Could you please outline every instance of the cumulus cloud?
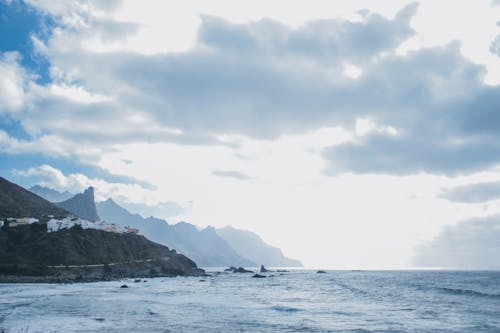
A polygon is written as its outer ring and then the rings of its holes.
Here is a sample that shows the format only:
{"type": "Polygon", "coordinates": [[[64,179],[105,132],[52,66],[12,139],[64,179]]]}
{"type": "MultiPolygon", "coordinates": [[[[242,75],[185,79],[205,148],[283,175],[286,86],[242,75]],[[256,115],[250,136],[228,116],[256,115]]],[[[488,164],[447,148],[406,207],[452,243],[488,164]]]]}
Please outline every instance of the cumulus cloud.
{"type": "Polygon", "coordinates": [[[236,179],[241,180],[250,180],[253,178],[245,174],[235,170],[216,170],[212,172],[212,174],[219,177],[223,177],[236,179]]]}
{"type": "Polygon", "coordinates": [[[401,44],[414,35],[410,22],[417,9],[415,3],[404,7],[392,19],[364,11],[360,21],[354,22],[341,19],[316,20],[295,28],[268,19],[244,24],[235,24],[213,16],[203,16],[195,48],[180,53],[145,55],[118,47],[136,30],[135,25],[103,18],[98,12],[113,10],[113,6],[100,9],[101,2],[80,2],[62,7],[43,1],[33,5],[61,19],[47,42],[36,41],[38,51],[49,59],[52,82],[49,86],[31,85],[30,92],[31,103],[16,118],[36,140],[49,133],[72,145],[112,150],[114,144],[133,142],[172,142],[194,144],[229,144],[220,140],[221,135],[232,134],[262,139],[274,139],[284,134],[311,132],[319,128],[340,126],[354,131],[359,119],[370,118],[378,128],[391,128],[395,132],[373,131],[352,141],[326,148],[322,155],[328,163],[326,170],[329,175],[346,172],[408,174],[419,172],[444,173],[468,172],[494,165],[500,161],[499,126],[497,107],[500,103],[499,88],[483,85],[484,68],[461,56],[459,44],[423,49],[400,55],[397,51],[401,44]],[[354,66],[358,72],[357,76],[345,75],[345,69],[354,66]]]}
{"type": "Polygon", "coordinates": [[[25,93],[27,77],[25,70],[18,64],[21,55],[16,52],[6,52],[2,54],[0,52],[0,115],[3,113],[7,113],[19,111],[24,105],[26,101],[26,91],[25,93]]]}
{"type": "Polygon", "coordinates": [[[445,189],[441,195],[441,197],[454,202],[467,203],[481,203],[490,201],[500,199],[500,181],[493,182],[484,182],[465,185],[445,189]]]}
{"type": "Polygon", "coordinates": [[[420,246],[417,251],[414,262],[417,266],[426,267],[458,268],[463,269],[500,269],[500,264],[498,260],[500,253],[500,216],[496,215],[483,218],[478,218],[464,221],[452,226],[447,226],[432,240],[420,246]]]}

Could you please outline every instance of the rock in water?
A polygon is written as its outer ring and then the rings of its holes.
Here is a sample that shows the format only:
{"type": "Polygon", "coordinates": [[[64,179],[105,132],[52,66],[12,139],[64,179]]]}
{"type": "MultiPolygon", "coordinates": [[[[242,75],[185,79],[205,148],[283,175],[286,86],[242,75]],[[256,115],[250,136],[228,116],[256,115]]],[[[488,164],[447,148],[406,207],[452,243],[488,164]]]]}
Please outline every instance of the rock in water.
{"type": "Polygon", "coordinates": [[[261,273],[265,273],[270,271],[266,269],[264,265],[261,265],[260,270],[261,273]]]}
{"type": "Polygon", "coordinates": [[[325,274],[326,272],[327,271],[319,270],[316,272],[319,274],[325,274]]]}
{"type": "Polygon", "coordinates": [[[237,268],[233,266],[229,267],[231,268],[225,269],[225,272],[242,273],[253,273],[253,271],[248,270],[244,269],[246,268],[240,267],[237,268]]]}
{"type": "Polygon", "coordinates": [[[258,274],[255,274],[251,277],[254,278],[266,278],[266,276],[258,274]]]}
{"type": "Polygon", "coordinates": [[[121,288],[128,288],[128,286],[126,285],[121,285],[120,289],[121,288]]]}

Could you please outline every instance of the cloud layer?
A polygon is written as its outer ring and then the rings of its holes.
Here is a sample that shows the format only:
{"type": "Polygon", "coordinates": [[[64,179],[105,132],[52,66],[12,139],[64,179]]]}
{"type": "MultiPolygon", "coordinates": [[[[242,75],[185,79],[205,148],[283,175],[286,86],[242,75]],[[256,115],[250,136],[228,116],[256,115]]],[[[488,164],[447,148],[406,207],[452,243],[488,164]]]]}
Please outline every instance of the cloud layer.
{"type": "Polygon", "coordinates": [[[465,203],[482,203],[498,199],[500,199],[500,181],[494,181],[490,182],[486,182],[476,183],[449,188],[445,189],[441,196],[442,197],[449,200],[454,202],[465,203]]]}
{"type": "Polygon", "coordinates": [[[394,131],[375,131],[323,150],[322,156],[327,162],[326,172],[331,175],[347,172],[364,173],[409,174],[421,172],[444,174],[468,173],[494,166],[500,162],[499,118],[500,88],[483,84],[485,69],[461,55],[459,43],[402,53],[398,51],[402,44],[415,35],[410,22],[418,9],[416,3],[403,7],[392,19],[363,10],[357,21],[338,19],[316,20],[295,28],[270,19],[242,24],[235,24],[213,16],[202,16],[195,47],[183,52],[150,55],[123,49],[123,43],[137,32],[137,24],[109,19],[119,3],[87,2],[55,5],[43,1],[32,4],[58,21],[46,42],[32,37],[36,52],[46,57],[50,65],[51,84],[38,85],[11,54],[4,54],[0,64],[0,71],[7,79],[0,81],[0,111],[20,122],[33,139],[23,142],[4,133],[0,135],[0,147],[4,152],[35,151],[92,161],[118,144],[141,142],[173,142],[185,144],[232,144],[219,139],[223,135],[240,135],[260,139],[274,139],[285,134],[311,132],[321,127],[340,126],[353,132],[358,120],[365,118],[382,128],[390,128],[394,131]]]}
{"type": "Polygon", "coordinates": [[[455,225],[446,227],[439,233],[435,239],[423,245],[419,248],[414,262],[417,266],[430,267],[455,268],[468,269],[500,269],[500,264],[498,260],[500,253],[500,216],[496,215],[483,218],[473,219],[461,222],[455,225]]]}

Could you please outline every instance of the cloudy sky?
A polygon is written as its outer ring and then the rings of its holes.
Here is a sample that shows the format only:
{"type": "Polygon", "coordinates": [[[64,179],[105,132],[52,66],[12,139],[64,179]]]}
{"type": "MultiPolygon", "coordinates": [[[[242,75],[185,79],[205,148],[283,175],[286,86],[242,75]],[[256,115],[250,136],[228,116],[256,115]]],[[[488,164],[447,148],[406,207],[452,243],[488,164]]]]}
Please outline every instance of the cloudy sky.
{"type": "Polygon", "coordinates": [[[257,232],[270,243],[282,248],[287,255],[301,259],[306,265],[337,268],[401,268],[419,266],[478,268],[500,267],[496,259],[500,253],[500,13],[500,0],[440,1],[243,1],[105,1],[0,0],[0,175],[24,186],[39,184],[76,193],[93,184],[99,201],[111,197],[134,212],[166,218],[171,222],[185,220],[202,227],[228,225],[257,232]]]}

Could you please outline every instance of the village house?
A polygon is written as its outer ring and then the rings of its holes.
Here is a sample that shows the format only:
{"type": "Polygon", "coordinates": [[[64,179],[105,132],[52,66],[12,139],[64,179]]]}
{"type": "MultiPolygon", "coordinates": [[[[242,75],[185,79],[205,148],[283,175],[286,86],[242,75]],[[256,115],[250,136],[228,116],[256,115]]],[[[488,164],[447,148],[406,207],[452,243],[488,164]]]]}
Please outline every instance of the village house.
{"type": "Polygon", "coordinates": [[[47,232],[54,232],[65,229],[69,229],[77,225],[78,225],[83,229],[91,229],[102,230],[107,232],[122,233],[131,233],[138,234],[140,230],[133,228],[127,227],[117,224],[111,224],[104,221],[90,221],[71,216],[60,220],[56,219],[52,219],[47,222],[47,232]]]}
{"type": "Polygon", "coordinates": [[[9,227],[13,228],[21,225],[26,225],[34,223],[38,223],[39,221],[38,219],[30,217],[23,217],[21,218],[10,218],[6,219],[9,221],[9,227]]]}
{"type": "Polygon", "coordinates": [[[126,227],[126,230],[128,233],[139,234],[139,229],[130,227],[126,227]]]}

